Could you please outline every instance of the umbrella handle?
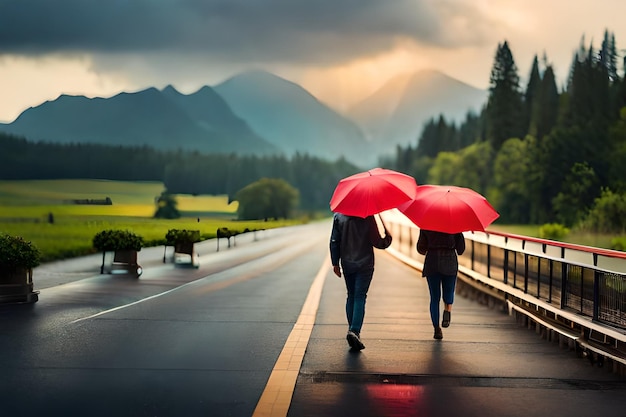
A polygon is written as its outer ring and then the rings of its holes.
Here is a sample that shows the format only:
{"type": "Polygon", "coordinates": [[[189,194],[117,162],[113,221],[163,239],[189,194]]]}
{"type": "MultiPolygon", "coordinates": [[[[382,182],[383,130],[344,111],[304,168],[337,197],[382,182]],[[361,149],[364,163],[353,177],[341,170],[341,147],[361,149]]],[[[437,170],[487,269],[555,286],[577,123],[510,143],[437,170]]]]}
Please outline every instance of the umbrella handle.
{"type": "Polygon", "coordinates": [[[382,225],[385,232],[385,235],[389,235],[388,230],[383,220],[381,215],[380,214],[379,212],[378,217],[382,225]]]}

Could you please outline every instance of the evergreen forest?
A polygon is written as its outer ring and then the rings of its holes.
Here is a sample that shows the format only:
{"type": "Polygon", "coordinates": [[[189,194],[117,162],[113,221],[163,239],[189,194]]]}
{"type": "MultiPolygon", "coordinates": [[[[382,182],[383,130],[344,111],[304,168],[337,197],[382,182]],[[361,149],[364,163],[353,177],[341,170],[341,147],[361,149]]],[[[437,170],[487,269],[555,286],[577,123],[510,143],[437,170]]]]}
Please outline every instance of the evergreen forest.
{"type": "Polygon", "coordinates": [[[553,223],[601,232],[622,233],[626,231],[626,119],[626,58],[620,64],[614,35],[607,30],[599,48],[586,44],[584,36],[574,54],[568,78],[562,87],[557,84],[553,67],[545,54],[540,60],[536,55],[523,86],[511,49],[506,41],[498,45],[490,76],[489,97],[480,114],[468,113],[464,121],[458,125],[450,122],[442,115],[427,122],[415,146],[398,147],[394,155],[384,162],[387,166],[414,176],[418,183],[445,184],[469,187],[485,195],[501,214],[500,221],[505,224],[540,224],[553,223]]]}
{"type": "Polygon", "coordinates": [[[9,180],[40,179],[102,179],[128,181],[162,181],[169,194],[216,195],[228,195],[230,200],[244,187],[263,178],[273,178],[282,179],[299,191],[299,208],[306,211],[328,210],[333,191],[340,179],[358,172],[359,168],[342,159],[332,162],[306,155],[296,155],[290,158],[279,156],[244,156],[177,151],[173,152],[158,151],[149,147],[130,147],[87,144],[56,144],[41,142],[34,143],[22,138],[0,133],[0,179],[9,180]]]}

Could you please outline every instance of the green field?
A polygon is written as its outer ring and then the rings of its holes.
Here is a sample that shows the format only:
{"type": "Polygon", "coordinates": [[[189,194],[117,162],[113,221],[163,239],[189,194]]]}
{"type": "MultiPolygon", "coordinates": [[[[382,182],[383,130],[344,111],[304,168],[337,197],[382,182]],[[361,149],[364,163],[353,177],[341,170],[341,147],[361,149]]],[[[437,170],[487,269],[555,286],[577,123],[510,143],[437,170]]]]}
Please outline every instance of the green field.
{"type": "MultiPolygon", "coordinates": [[[[165,189],[161,182],[131,182],[100,180],[18,180],[16,181],[0,181],[0,195],[1,217],[44,215],[53,210],[63,214],[74,214],[128,216],[151,216],[155,211],[154,201],[165,189]],[[108,197],[113,201],[113,206],[91,206],[68,204],[68,200],[83,199],[103,199],[108,197]]],[[[226,196],[203,196],[177,195],[178,207],[181,212],[202,213],[236,213],[237,203],[228,204],[226,196]]]]}
{"type": "MultiPolygon", "coordinates": [[[[215,237],[217,228],[225,227],[237,231],[266,229],[301,223],[306,220],[300,219],[285,221],[236,221],[237,202],[229,204],[227,196],[203,196],[177,195],[178,207],[183,216],[178,220],[152,219],[155,208],[155,200],[165,188],[161,182],[128,182],[101,180],[20,180],[16,181],[0,181],[0,233],[22,236],[31,241],[41,250],[43,262],[93,253],[92,240],[95,234],[105,229],[116,229],[129,230],[143,237],[148,246],[162,244],[166,233],[171,229],[182,229],[199,230],[204,239],[215,237]],[[114,205],[79,205],[68,202],[77,199],[103,199],[108,196],[114,205]],[[51,214],[54,222],[48,222],[51,214]]],[[[570,243],[603,248],[611,248],[612,235],[602,235],[572,231],[563,241],[570,243]]],[[[491,230],[539,238],[539,225],[492,225],[491,230]]]]}
{"type": "MultiPolygon", "coordinates": [[[[614,235],[584,232],[574,230],[562,239],[563,242],[568,243],[607,249],[612,249],[612,240],[618,236],[614,235]]],[[[488,228],[497,232],[540,238],[539,230],[540,226],[538,225],[493,225],[488,228]]]]}
{"type": "Polygon", "coordinates": [[[204,239],[215,237],[217,229],[223,227],[238,231],[273,228],[302,222],[302,220],[276,221],[236,221],[237,202],[229,204],[227,196],[201,196],[177,195],[178,207],[183,217],[173,220],[151,218],[155,210],[155,199],[164,189],[163,183],[153,182],[127,182],[96,180],[24,180],[20,181],[0,181],[0,232],[20,236],[33,242],[42,252],[42,261],[48,261],[93,253],[92,242],[94,234],[107,229],[129,230],[143,237],[147,245],[161,244],[168,230],[173,228],[199,230],[204,239]],[[103,199],[108,196],[114,205],[81,205],[68,202],[77,199],[103,199]],[[49,222],[50,214],[54,222],[49,222]]]}

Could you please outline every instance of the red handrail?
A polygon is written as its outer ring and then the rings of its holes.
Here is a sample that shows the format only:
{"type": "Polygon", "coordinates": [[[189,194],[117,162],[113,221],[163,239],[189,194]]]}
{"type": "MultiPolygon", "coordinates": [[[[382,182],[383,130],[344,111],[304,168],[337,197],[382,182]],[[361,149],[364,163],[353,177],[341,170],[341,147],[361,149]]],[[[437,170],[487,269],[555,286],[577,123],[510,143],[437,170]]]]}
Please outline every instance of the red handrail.
{"type": "Polygon", "coordinates": [[[614,250],[599,248],[576,244],[562,242],[546,239],[525,236],[508,233],[493,231],[488,229],[484,233],[495,235],[514,238],[520,240],[529,241],[537,243],[546,244],[552,246],[562,247],[568,249],[582,251],[615,258],[626,259],[626,252],[614,250]]]}

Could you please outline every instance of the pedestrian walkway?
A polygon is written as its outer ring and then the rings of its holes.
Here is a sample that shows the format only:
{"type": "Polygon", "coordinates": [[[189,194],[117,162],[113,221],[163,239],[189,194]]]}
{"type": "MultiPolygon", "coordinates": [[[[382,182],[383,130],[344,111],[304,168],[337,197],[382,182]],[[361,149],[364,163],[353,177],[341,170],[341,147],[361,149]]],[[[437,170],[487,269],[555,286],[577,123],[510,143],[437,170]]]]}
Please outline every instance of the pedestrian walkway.
{"type": "Polygon", "coordinates": [[[420,272],[396,260],[388,252],[376,251],[376,270],[368,298],[362,340],[367,348],[361,352],[350,352],[345,337],[347,328],[344,309],[345,284],[328,270],[316,319],[301,367],[288,414],[292,417],[321,416],[501,416],[558,415],[578,416],[601,415],[624,415],[626,383],[610,372],[594,367],[587,361],[553,343],[546,342],[533,332],[518,325],[513,317],[464,298],[456,296],[450,328],[444,329],[444,340],[434,340],[429,314],[429,301],[427,285],[420,272]]]}

